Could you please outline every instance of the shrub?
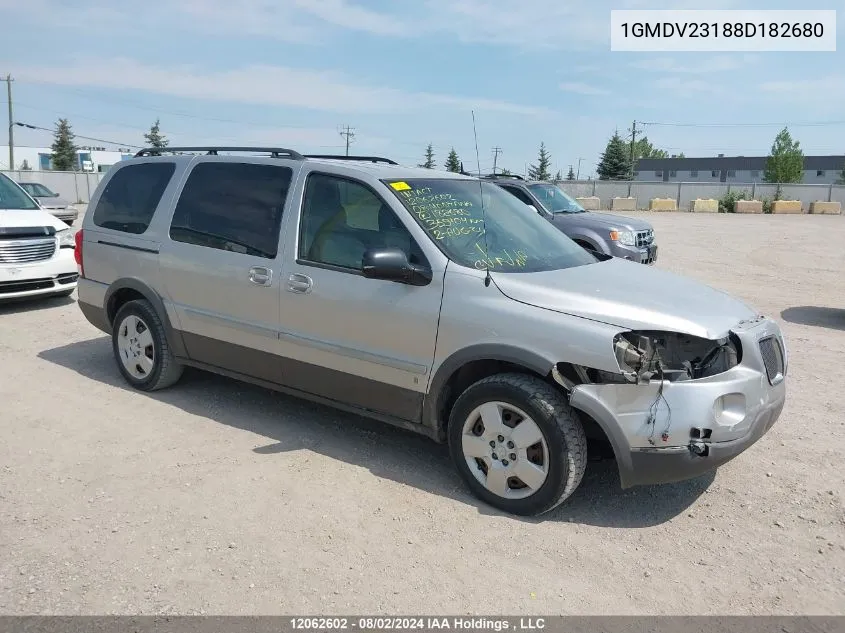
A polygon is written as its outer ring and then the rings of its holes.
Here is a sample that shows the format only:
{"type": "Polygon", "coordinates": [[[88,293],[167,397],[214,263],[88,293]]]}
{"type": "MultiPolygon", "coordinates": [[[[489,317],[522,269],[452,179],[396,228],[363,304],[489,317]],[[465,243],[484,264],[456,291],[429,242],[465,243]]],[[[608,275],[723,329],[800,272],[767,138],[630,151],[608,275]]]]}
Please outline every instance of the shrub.
{"type": "Polygon", "coordinates": [[[719,213],[735,213],[735,203],[739,200],[749,200],[750,198],[747,191],[743,190],[739,191],[728,191],[723,197],[719,199],[719,213]]]}

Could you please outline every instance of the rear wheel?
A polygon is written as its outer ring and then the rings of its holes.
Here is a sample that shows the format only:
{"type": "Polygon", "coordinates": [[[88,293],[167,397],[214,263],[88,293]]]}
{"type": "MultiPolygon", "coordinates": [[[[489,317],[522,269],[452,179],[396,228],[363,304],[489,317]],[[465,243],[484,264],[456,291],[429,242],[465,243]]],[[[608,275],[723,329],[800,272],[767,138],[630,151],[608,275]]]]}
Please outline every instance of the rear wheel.
{"type": "Polygon", "coordinates": [[[112,337],[114,354],[121,372],[127,382],[135,388],[146,391],[153,391],[167,387],[178,381],[184,368],[177,363],[169,347],[161,319],[147,300],[134,300],[126,303],[120,308],[115,316],[112,337]]]}
{"type": "Polygon", "coordinates": [[[537,377],[520,374],[499,374],[484,379],[471,386],[459,397],[452,410],[448,429],[450,453],[460,475],[471,490],[483,501],[506,512],[519,515],[535,515],[547,512],[566,500],[575,490],[582,480],[587,461],[586,437],[580,421],[559,391],[537,377]]]}

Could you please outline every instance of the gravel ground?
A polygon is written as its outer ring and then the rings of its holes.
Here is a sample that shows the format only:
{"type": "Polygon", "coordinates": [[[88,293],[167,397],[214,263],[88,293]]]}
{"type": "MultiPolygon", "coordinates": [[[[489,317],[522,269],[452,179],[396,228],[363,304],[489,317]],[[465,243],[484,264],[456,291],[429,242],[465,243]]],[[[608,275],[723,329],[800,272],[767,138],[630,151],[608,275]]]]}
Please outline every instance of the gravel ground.
{"type": "Polygon", "coordinates": [[[540,521],[505,516],[479,504],[463,489],[443,448],[415,435],[216,376],[191,371],[174,389],[149,395],[126,389],[112,360],[109,340],[83,320],[72,298],[0,307],[0,604],[2,614],[292,614],[296,613],[743,614],[845,614],[845,514],[843,510],[845,427],[842,381],[830,372],[841,365],[845,342],[845,253],[835,236],[845,234],[845,216],[752,216],[637,213],[655,223],[660,247],[659,267],[683,273],[740,296],[782,322],[791,351],[788,402],[780,421],[764,439],[713,475],[681,484],[621,491],[611,464],[592,464],[582,485],[568,503],[540,521]]]}

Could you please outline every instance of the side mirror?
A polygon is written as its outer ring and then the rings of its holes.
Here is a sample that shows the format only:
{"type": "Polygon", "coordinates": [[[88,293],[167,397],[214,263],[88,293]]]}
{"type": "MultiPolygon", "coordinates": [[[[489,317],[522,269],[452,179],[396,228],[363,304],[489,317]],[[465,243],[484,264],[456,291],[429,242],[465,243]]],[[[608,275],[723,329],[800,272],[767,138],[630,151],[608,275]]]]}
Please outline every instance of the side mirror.
{"type": "Polygon", "coordinates": [[[532,204],[526,204],[527,207],[537,213],[542,215],[542,213],[532,204]]]}
{"type": "Polygon", "coordinates": [[[57,193],[53,193],[51,197],[59,197],[59,194],[57,193]]]}
{"type": "Polygon", "coordinates": [[[377,279],[397,282],[419,286],[427,285],[432,279],[432,274],[430,270],[423,266],[416,265],[409,262],[407,253],[398,248],[379,248],[366,250],[362,260],[362,272],[365,277],[371,279],[377,279]]]}

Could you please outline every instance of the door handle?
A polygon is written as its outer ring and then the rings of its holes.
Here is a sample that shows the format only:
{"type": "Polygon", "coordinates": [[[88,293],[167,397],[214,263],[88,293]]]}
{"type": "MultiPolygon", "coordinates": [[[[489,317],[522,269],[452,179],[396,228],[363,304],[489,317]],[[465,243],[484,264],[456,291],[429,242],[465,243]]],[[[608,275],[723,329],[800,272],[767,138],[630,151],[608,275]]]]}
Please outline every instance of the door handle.
{"type": "Polygon", "coordinates": [[[313,282],[311,278],[306,275],[294,273],[289,276],[287,284],[288,291],[302,293],[306,293],[310,292],[313,282]]]}
{"type": "Polygon", "coordinates": [[[249,281],[257,285],[268,286],[272,283],[272,270],[265,267],[256,266],[249,269],[249,276],[248,274],[249,281]]]}

